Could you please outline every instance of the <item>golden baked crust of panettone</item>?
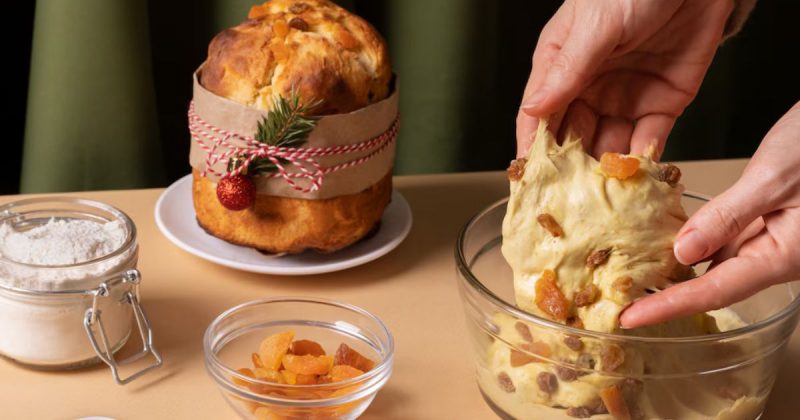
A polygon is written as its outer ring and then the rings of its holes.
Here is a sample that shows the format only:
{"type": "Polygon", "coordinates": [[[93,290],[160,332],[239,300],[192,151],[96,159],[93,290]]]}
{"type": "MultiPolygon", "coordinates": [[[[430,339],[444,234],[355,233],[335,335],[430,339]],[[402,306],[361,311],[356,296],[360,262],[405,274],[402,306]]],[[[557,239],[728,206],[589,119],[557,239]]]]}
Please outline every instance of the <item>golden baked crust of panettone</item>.
{"type": "Polygon", "coordinates": [[[266,110],[270,109],[275,95],[288,96],[294,86],[304,100],[318,100],[322,102],[312,111],[315,116],[350,112],[388,97],[391,77],[391,68],[384,40],[369,23],[327,0],[273,0],[252,8],[245,22],[218,34],[209,45],[208,57],[200,72],[200,84],[211,92],[243,104],[266,110]]]}
{"type": "Polygon", "coordinates": [[[193,175],[193,198],[198,223],[209,233],[234,244],[252,247],[268,253],[296,253],[311,249],[322,252],[331,252],[356,242],[376,227],[391,197],[392,185],[391,171],[377,183],[358,193],[319,200],[310,200],[257,194],[254,206],[242,211],[231,211],[222,206],[216,196],[216,184],[194,170],[193,175]]]}

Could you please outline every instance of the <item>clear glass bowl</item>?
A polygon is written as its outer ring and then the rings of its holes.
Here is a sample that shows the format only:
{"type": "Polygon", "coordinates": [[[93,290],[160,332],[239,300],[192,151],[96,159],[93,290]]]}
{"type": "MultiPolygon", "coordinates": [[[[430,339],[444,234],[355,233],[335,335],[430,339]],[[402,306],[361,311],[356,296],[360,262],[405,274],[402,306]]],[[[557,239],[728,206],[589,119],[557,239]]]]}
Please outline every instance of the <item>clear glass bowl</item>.
{"type": "Polygon", "coordinates": [[[284,297],[247,302],[232,308],[218,316],[209,326],[204,337],[205,364],[210,375],[217,384],[226,400],[243,419],[354,419],[363,413],[391,375],[394,355],[394,341],[387,327],[374,315],[356,306],[324,299],[295,297],[284,297]],[[295,338],[317,341],[329,353],[344,343],[375,362],[375,367],[363,375],[344,381],[315,385],[296,385],[280,384],[251,378],[236,371],[240,368],[250,367],[251,354],[259,349],[260,342],[269,335],[289,330],[295,331],[295,338]]]}
{"type": "MultiPolygon", "coordinates": [[[[524,419],[617,418],[637,418],[690,419],[758,419],[774,382],[783,351],[798,322],[800,281],[774,286],[728,308],[747,326],[710,335],[674,338],[647,337],[598,333],[570,327],[538,317],[517,308],[514,303],[513,274],[500,252],[502,223],[508,200],[501,200],[473,217],[460,232],[455,253],[461,295],[473,348],[478,384],[485,400],[500,417],[524,419]],[[604,401],[615,402],[625,407],[611,411],[621,414],[612,417],[604,401]]],[[[704,200],[699,196],[688,194],[684,198],[686,210],[692,213],[704,200]]]]}

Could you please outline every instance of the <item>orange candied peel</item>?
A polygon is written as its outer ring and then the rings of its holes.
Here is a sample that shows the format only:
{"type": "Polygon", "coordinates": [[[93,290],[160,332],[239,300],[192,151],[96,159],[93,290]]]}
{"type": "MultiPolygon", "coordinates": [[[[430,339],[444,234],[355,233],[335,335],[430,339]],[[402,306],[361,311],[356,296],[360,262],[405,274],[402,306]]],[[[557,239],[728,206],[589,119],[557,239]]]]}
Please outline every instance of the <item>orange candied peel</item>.
{"type": "Polygon", "coordinates": [[[537,307],[554,319],[560,321],[565,321],[569,314],[569,310],[570,306],[564,295],[556,283],[556,275],[553,270],[546,269],[542,273],[535,286],[535,302],[537,307]]]}
{"type": "Polygon", "coordinates": [[[600,163],[600,170],[604,175],[622,180],[626,179],[636,174],[640,166],[640,162],[637,158],[623,155],[618,153],[606,152],[601,156],[600,163]]]}

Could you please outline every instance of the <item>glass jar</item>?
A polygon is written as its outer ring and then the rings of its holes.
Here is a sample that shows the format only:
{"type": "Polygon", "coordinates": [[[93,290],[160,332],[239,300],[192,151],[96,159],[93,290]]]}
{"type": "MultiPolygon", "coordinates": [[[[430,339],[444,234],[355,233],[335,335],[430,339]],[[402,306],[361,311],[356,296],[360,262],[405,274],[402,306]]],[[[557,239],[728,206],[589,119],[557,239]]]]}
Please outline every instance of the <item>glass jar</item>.
{"type": "MultiPolygon", "coordinates": [[[[796,281],[771,287],[714,315],[720,327],[727,318],[743,324],[714,334],[671,338],[666,337],[600,333],[566,326],[520,310],[515,304],[512,271],[500,252],[502,221],[506,212],[507,200],[501,200],[475,216],[460,232],[455,251],[461,296],[473,349],[477,380],[483,397],[494,411],[504,418],[531,419],[615,418],[752,420],[760,417],[769,393],[773,386],[788,339],[797,326],[800,313],[800,282],[796,281]]],[[[685,193],[684,206],[690,214],[706,200],[700,196],[685,193]]]]}
{"type": "Polygon", "coordinates": [[[101,223],[117,222],[123,227],[125,236],[122,245],[109,254],[88,261],[64,265],[39,265],[16,261],[0,254],[0,355],[24,365],[38,369],[59,370],[79,368],[103,362],[109,366],[116,383],[124,384],[161,365],[161,357],[154,347],[150,324],[140,305],[139,286],[141,276],[137,269],[138,249],[135,225],[129,217],[121,211],[104,203],[78,198],[51,198],[47,197],[21,200],[0,206],[0,226],[6,225],[15,232],[24,232],[44,225],[52,221],[86,220],[101,223]],[[128,341],[135,320],[144,348],[124,361],[117,361],[114,355],[128,341]],[[149,354],[155,359],[154,363],[124,378],[120,376],[119,366],[139,359],[149,354]]]}

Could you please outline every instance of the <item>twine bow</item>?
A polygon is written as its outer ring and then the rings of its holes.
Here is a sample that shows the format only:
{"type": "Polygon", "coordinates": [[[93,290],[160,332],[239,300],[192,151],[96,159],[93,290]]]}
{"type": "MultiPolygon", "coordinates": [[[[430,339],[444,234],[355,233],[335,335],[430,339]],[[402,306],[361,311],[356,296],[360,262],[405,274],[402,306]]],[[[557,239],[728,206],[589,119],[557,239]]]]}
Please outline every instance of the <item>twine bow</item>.
{"type": "Polygon", "coordinates": [[[264,175],[271,178],[281,177],[295,190],[306,193],[320,189],[326,175],[347,168],[363,164],[385,150],[396,138],[399,127],[399,115],[387,130],[374,138],[354,144],[323,147],[302,148],[273,146],[260,142],[254,138],[225,130],[205,121],[195,113],[193,100],[188,112],[189,129],[193,139],[201,149],[207,152],[204,170],[201,175],[206,176],[208,172],[223,178],[240,174],[253,160],[265,158],[275,165],[278,172],[264,175]],[[360,153],[368,150],[372,152],[355,159],[329,167],[324,167],[314,159],[320,157],[360,153]],[[212,166],[238,156],[246,156],[236,169],[222,172],[215,170],[212,166]],[[307,179],[306,186],[299,185],[294,178],[307,179]],[[288,171],[287,166],[295,167],[296,171],[288,171]]]}

